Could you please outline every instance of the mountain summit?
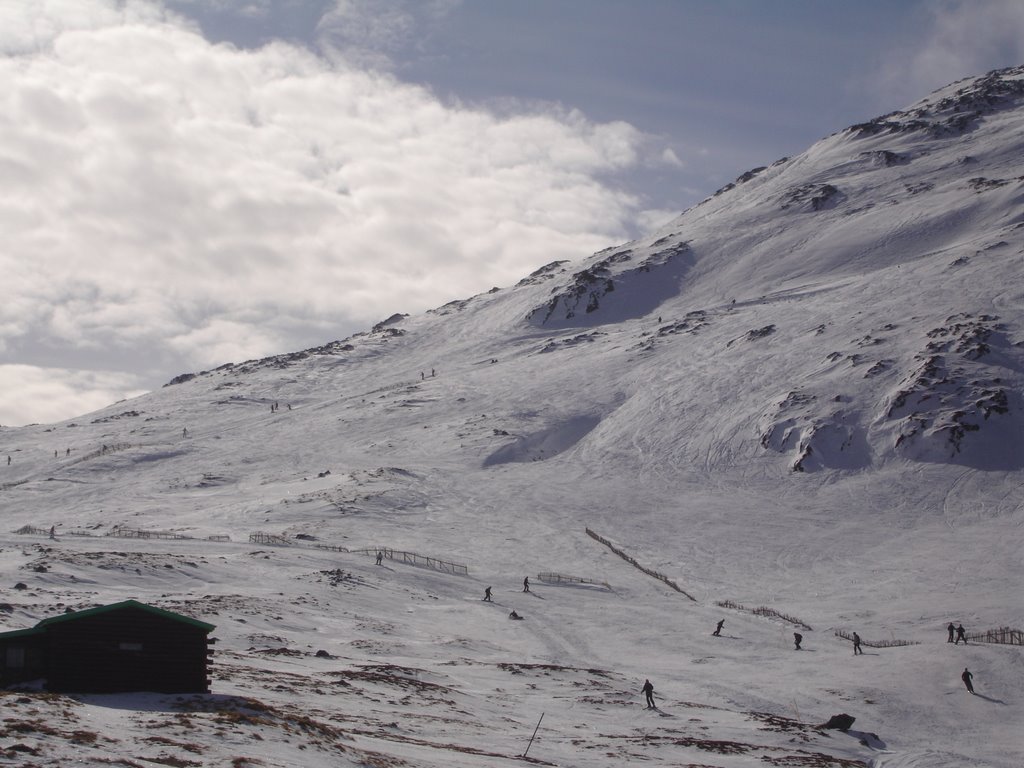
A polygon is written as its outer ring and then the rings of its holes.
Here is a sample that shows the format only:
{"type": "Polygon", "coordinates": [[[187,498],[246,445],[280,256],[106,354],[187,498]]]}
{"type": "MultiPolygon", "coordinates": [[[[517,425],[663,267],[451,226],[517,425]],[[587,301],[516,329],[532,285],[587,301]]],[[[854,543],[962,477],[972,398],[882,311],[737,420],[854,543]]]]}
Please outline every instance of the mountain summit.
{"type": "MultiPolygon", "coordinates": [[[[417,315],[394,314],[367,332],[307,350],[179,376],[159,391],[62,424],[2,430],[4,532],[0,537],[8,630],[25,629],[59,610],[136,598],[219,626],[213,692],[181,715],[123,714],[123,704],[43,700],[72,734],[101,721],[107,751],[128,760],[171,744],[239,765],[490,765],[519,756],[541,711],[538,759],[558,765],[929,765],[1019,766],[1021,664],[1014,648],[945,643],[945,627],[954,619],[973,630],[1024,626],[1018,585],[1024,476],[1024,211],[1024,66],[959,81],[910,107],[830,135],[800,155],[753,169],[654,233],[575,262],[553,262],[506,286],[417,315]],[[841,711],[868,730],[831,736],[815,726],[841,711]],[[644,678],[652,679],[663,712],[632,711],[644,678]],[[968,662],[980,696],[964,695],[959,675],[968,662]],[[870,651],[852,657],[845,639],[856,629],[870,651]],[[147,723],[166,719],[162,743],[147,738],[147,723]],[[793,628],[805,637],[794,654],[793,628]]],[[[57,762],[81,755],[56,731],[25,746],[57,762]]]]}

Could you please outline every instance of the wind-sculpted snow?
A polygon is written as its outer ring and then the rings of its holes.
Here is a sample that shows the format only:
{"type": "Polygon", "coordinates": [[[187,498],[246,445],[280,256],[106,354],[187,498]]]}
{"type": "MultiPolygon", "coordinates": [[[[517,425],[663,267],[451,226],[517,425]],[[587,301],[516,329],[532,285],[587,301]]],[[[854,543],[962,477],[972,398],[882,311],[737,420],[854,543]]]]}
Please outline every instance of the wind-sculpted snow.
{"type": "Polygon", "coordinates": [[[790,456],[793,470],[860,469],[891,453],[917,461],[942,462],[995,469],[1020,469],[1024,422],[1017,394],[1023,384],[1024,358],[1006,336],[1005,327],[995,316],[962,314],[949,317],[945,325],[927,331],[923,350],[900,363],[886,354],[898,355],[892,335],[903,332],[891,323],[850,343],[845,352],[833,351],[825,358],[826,366],[803,373],[806,388],[786,394],[763,413],[756,428],[763,448],[790,456]],[[861,370],[866,384],[859,395],[851,395],[841,379],[854,370],[861,370]]]}
{"type": "Polygon", "coordinates": [[[489,455],[482,464],[486,467],[513,462],[521,462],[544,461],[555,457],[574,446],[600,423],[600,417],[589,415],[582,415],[567,419],[555,425],[534,433],[516,437],[512,442],[489,455]]]}
{"type": "Polygon", "coordinates": [[[645,257],[628,249],[604,257],[572,275],[572,283],[553,289],[554,295],[545,306],[534,309],[528,316],[529,323],[551,329],[568,328],[621,322],[650,314],[666,300],[679,294],[679,285],[692,261],[687,243],[680,243],[645,257]]]}
{"type": "Polygon", "coordinates": [[[928,331],[926,348],[914,358],[915,366],[889,398],[884,418],[896,424],[895,446],[902,455],[920,460],[958,463],[994,469],[1020,469],[1024,464],[1024,422],[1019,394],[1024,386],[1024,365],[1018,347],[1011,346],[1006,336],[1006,327],[994,316],[961,314],[948,317],[947,324],[928,331]]]}
{"type": "Polygon", "coordinates": [[[842,396],[835,396],[831,402],[821,403],[818,396],[799,392],[791,392],[763,416],[758,428],[762,447],[791,456],[791,466],[794,471],[804,472],[822,469],[859,469],[870,465],[872,457],[866,434],[866,428],[858,411],[842,401],[842,396]]]}
{"type": "Polygon", "coordinates": [[[480,768],[525,761],[583,768],[622,766],[896,766],[1020,768],[1024,679],[1019,647],[980,642],[988,629],[1024,627],[1018,580],[1024,512],[1024,248],[1021,68],[957,83],[895,116],[828,137],[797,156],[752,170],[650,236],[571,262],[548,263],[520,281],[419,314],[391,316],[373,330],[309,349],[178,376],[173,385],[66,423],[0,429],[0,631],[26,630],[47,617],[132,598],[216,625],[211,695],[64,696],[0,688],[0,762],[29,766],[236,766],[240,768],[414,767],[480,768]],[[584,575],[607,589],[563,589],[543,583],[548,573],[584,575]],[[947,623],[960,621],[979,642],[946,643],[947,623]],[[456,575],[379,552],[465,566],[456,575]],[[586,535],[589,528],[617,545],[642,571],[586,535]],[[855,717],[856,730],[822,729],[836,715],[855,717]],[[640,689],[650,678],[658,710],[645,710],[640,689]],[[851,653],[852,632],[882,643],[851,653]],[[965,666],[974,674],[974,696],[960,682],[965,666]]]}

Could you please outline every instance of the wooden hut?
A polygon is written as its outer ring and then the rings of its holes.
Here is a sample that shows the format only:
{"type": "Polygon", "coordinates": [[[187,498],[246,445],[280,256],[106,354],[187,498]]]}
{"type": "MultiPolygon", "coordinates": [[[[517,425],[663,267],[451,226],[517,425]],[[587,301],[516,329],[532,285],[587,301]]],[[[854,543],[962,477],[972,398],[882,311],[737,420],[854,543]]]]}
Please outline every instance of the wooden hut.
{"type": "Polygon", "coordinates": [[[29,629],[0,633],[0,686],[44,678],[47,690],[58,692],[106,693],[113,692],[146,691],[169,693],[209,693],[208,662],[212,640],[207,637],[215,626],[188,617],[131,600],[48,618],[29,629]]]}

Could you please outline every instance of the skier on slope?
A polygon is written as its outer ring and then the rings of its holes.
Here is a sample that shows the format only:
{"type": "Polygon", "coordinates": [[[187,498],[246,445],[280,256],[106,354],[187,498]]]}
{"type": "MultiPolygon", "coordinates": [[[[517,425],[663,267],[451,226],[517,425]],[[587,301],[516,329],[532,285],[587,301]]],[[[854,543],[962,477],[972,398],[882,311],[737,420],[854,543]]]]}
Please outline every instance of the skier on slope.
{"type": "Polygon", "coordinates": [[[975,693],[972,682],[973,674],[969,672],[968,668],[965,667],[961,677],[967,689],[971,694],[975,693]]]}
{"type": "Polygon", "coordinates": [[[858,633],[854,631],[853,636],[853,644],[854,655],[863,654],[861,646],[861,639],[858,633]]]}
{"type": "Polygon", "coordinates": [[[653,693],[654,689],[652,683],[646,678],[641,690],[645,694],[646,700],[646,708],[651,709],[657,709],[653,698],[653,693]]]}
{"type": "Polygon", "coordinates": [[[801,650],[801,643],[803,638],[802,634],[798,633],[794,633],[795,650],[801,650]]]}
{"type": "Polygon", "coordinates": [[[720,636],[720,634],[724,624],[724,619],[717,621],[716,630],[711,634],[714,636],[720,636]]]}
{"type": "Polygon", "coordinates": [[[489,585],[485,590],[483,601],[492,602],[491,589],[492,589],[489,585]]]}
{"type": "Polygon", "coordinates": [[[960,641],[963,640],[964,644],[967,645],[967,640],[964,627],[963,627],[962,623],[957,626],[956,631],[956,637],[955,644],[959,645],[960,641]]]}
{"type": "Polygon", "coordinates": [[[523,590],[521,590],[525,593],[529,593],[530,591],[530,587],[529,580],[528,576],[524,578],[523,583],[523,590]]]}

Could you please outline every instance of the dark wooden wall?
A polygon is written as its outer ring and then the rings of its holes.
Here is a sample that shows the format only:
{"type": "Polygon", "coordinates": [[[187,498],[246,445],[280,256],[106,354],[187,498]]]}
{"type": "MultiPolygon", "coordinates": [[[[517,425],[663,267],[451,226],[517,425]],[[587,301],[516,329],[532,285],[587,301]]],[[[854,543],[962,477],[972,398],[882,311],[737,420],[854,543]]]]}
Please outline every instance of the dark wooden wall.
{"type": "Polygon", "coordinates": [[[202,628],[143,610],[130,607],[46,626],[47,689],[56,692],[104,692],[149,691],[169,693],[206,693],[209,689],[207,674],[207,633],[202,628]]]}

